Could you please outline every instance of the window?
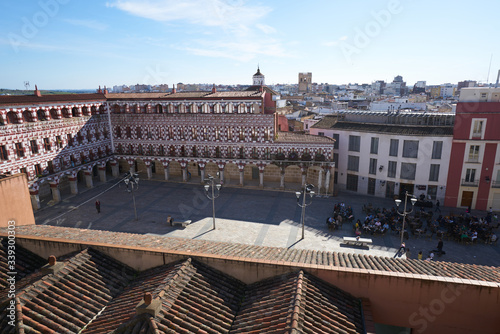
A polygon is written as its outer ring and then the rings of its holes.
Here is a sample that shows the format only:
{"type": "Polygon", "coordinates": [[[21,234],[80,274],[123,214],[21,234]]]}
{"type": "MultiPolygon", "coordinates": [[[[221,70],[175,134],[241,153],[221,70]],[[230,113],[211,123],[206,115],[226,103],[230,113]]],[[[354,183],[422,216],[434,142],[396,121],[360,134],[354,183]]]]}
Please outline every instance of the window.
{"type": "Polygon", "coordinates": [[[38,145],[36,140],[31,140],[30,143],[31,153],[33,154],[37,154],[38,152],[38,145]]]}
{"type": "Polygon", "coordinates": [[[397,166],[397,162],[395,161],[389,161],[388,164],[388,168],[387,177],[395,178],[396,176],[397,166]]]}
{"type": "Polygon", "coordinates": [[[24,157],[24,149],[22,145],[22,143],[16,143],[15,146],[17,157],[24,157]]]}
{"type": "Polygon", "coordinates": [[[413,180],[415,179],[416,169],[416,164],[414,163],[401,163],[401,173],[400,178],[402,179],[413,180]]]}
{"type": "Polygon", "coordinates": [[[58,148],[63,148],[63,144],[62,141],[61,136],[56,136],[56,144],[58,148]]]}
{"type": "Polygon", "coordinates": [[[339,134],[333,134],[333,138],[335,141],[334,145],[334,149],[338,149],[339,147],[339,134]]]}
{"type": "Polygon", "coordinates": [[[371,140],[370,153],[373,154],[378,154],[378,150],[379,138],[377,137],[372,137],[371,140]]]}
{"type": "Polygon", "coordinates": [[[377,165],[377,159],[370,158],[369,167],[369,174],[371,174],[376,175],[377,165]]]}
{"type": "Polygon", "coordinates": [[[5,145],[0,145],[0,160],[8,160],[8,153],[5,145]]]}
{"type": "Polygon", "coordinates": [[[398,156],[399,140],[397,139],[391,139],[390,141],[390,145],[389,156],[398,156]]]}
{"type": "Polygon", "coordinates": [[[118,126],[116,129],[116,136],[117,138],[121,138],[121,128],[118,126]]]}
{"type": "Polygon", "coordinates": [[[353,191],[357,192],[358,188],[358,176],[356,175],[347,174],[346,190],[353,191]]]}
{"type": "Polygon", "coordinates": [[[44,147],[45,151],[50,151],[51,149],[50,139],[48,138],[44,138],[44,147]]]}
{"type": "MultiPolygon", "coordinates": [[[[229,127],[227,130],[227,136],[228,140],[232,140],[233,136],[232,138],[232,127],[229,127]]],[[[269,140],[269,130],[267,130],[268,138],[267,140],[269,140]]]]}
{"type": "Polygon", "coordinates": [[[324,132],[318,132],[319,137],[320,136],[324,136],[324,132]]]}
{"type": "Polygon", "coordinates": [[[359,152],[360,150],[360,136],[356,136],[350,135],[349,138],[349,146],[348,150],[351,151],[359,152]]]}
{"type": "Polygon", "coordinates": [[[418,141],[408,140],[404,140],[403,149],[403,157],[410,158],[417,158],[418,156],[418,149],[419,143],[418,141]]]}
{"type": "Polygon", "coordinates": [[[468,162],[478,162],[479,160],[479,154],[480,146],[478,145],[471,145],[470,148],[469,153],[468,162]]]}
{"type": "Polygon", "coordinates": [[[37,164],[33,167],[35,167],[35,172],[36,176],[42,176],[42,169],[40,165],[41,164],[37,164]]]}
{"type": "Polygon", "coordinates": [[[357,156],[353,156],[349,155],[348,158],[348,163],[347,170],[354,171],[359,171],[359,157],[357,156]]]}
{"type": "Polygon", "coordinates": [[[338,168],[338,161],[339,155],[338,153],[334,153],[333,156],[333,162],[335,163],[335,167],[338,168]]]}
{"type": "Polygon", "coordinates": [[[240,141],[244,140],[245,136],[244,135],[244,130],[242,129],[240,129],[239,133],[239,137],[240,141]]]}
{"type": "MultiPolygon", "coordinates": [[[[220,138],[220,131],[217,127],[215,130],[215,140],[219,140],[220,138]]],[[[252,132],[253,140],[255,140],[255,129],[252,129],[252,132]]]]}
{"type": "Polygon", "coordinates": [[[73,142],[73,139],[71,134],[67,134],[67,142],[69,146],[72,146],[73,142]]]}
{"type": "Polygon", "coordinates": [[[131,138],[131,128],[132,127],[128,126],[126,128],[126,134],[127,138],[131,138]]]}
{"type": "Polygon", "coordinates": [[[138,139],[142,139],[142,131],[140,127],[137,127],[136,130],[136,135],[138,139]]]}
{"type": "Polygon", "coordinates": [[[443,142],[444,141],[435,141],[433,142],[432,159],[441,159],[442,150],[443,142]]]}
{"type": "Polygon", "coordinates": [[[473,126],[472,137],[477,137],[482,138],[483,126],[484,121],[482,120],[474,120],[473,122],[473,126]]]}
{"type": "Polygon", "coordinates": [[[439,175],[440,165],[438,164],[431,164],[430,167],[429,181],[438,181],[439,175]]]}
{"type": "Polygon", "coordinates": [[[465,181],[468,182],[474,182],[475,180],[475,175],[476,169],[468,169],[466,170],[466,174],[465,181]]]}

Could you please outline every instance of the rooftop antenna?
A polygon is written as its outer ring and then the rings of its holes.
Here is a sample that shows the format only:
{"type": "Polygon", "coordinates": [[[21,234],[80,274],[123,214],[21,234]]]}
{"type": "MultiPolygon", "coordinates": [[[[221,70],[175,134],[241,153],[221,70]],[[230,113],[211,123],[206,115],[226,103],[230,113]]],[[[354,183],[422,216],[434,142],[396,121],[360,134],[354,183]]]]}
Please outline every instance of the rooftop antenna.
{"type": "Polygon", "coordinates": [[[24,85],[26,90],[29,90],[30,86],[30,85],[29,81],[24,81],[24,85]]]}
{"type": "Polygon", "coordinates": [[[487,78],[487,86],[489,83],[489,79],[490,71],[491,67],[492,59],[493,54],[491,54],[489,66],[487,78]]]}

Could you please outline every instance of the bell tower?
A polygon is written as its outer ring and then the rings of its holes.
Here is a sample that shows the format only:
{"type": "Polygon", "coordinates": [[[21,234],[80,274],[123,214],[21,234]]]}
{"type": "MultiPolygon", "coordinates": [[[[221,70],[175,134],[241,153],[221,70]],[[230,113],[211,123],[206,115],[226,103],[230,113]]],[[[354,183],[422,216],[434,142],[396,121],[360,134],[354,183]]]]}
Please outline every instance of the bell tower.
{"type": "Polygon", "coordinates": [[[260,68],[258,65],[258,69],[257,71],[253,76],[253,86],[264,86],[265,84],[265,76],[260,72],[260,68]]]}

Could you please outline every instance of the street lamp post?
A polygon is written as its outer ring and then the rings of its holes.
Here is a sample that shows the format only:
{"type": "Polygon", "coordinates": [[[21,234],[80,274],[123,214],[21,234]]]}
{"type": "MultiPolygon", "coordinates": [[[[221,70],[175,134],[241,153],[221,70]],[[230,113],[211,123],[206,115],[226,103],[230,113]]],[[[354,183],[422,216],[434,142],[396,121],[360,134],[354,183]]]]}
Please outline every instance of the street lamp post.
{"type": "Polygon", "coordinates": [[[127,191],[132,193],[134,208],[135,218],[136,222],[138,219],[134,190],[138,189],[139,178],[137,173],[135,173],[129,172],[125,177],[123,181],[125,182],[127,189],[127,191]]]}
{"type": "MultiPolygon", "coordinates": [[[[403,220],[401,232],[401,239],[400,246],[403,242],[404,230],[405,225],[405,221],[406,215],[411,213],[412,211],[413,213],[414,206],[417,201],[417,199],[414,195],[410,194],[406,190],[405,194],[405,198],[404,203],[403,212],[399,212],[398,208],[396,211],[399,215],[403,216],[403,220]],[[407,205],[407,201],[408,197],[410,197],[411,203],[412,206],[410,211],[406,211],[407,205]]],[[[400,199],[396,199],[395,202],[397,207],[399,208],[399,204],[400,205],[402,201],[400,199]]]]}
{"type": "Polygon", "coordinates": [[[213,230],[215,230],[215,198],[219,197],[220,193],[220,189],[222,185],[221,185],[219,180],[217,183],[215,178],[209,174],[208,175],[208,179],[207,177],[204,181],[205,183],[204,187],[205,191],[205,195],[206,195],[208,199],[212,200],[213,218],[213,230]]]}
{"type": "Polygon", "coordinates": [[[311,184],[305,184],[303,189],[302,192],[296,192],[297,201],[297,205],[302,208],[301,216],[302,232],[302,239],[304,239],[305,219],[305,208],[312,203],[312,198],[315,192],[311,190],[315,187],[311,184]],[[310,202],[306,204],[306,199],[308,193],[310,197],[310,202]],[[300,197],[302,194],[302,204],[300,201],[300,197]]]}

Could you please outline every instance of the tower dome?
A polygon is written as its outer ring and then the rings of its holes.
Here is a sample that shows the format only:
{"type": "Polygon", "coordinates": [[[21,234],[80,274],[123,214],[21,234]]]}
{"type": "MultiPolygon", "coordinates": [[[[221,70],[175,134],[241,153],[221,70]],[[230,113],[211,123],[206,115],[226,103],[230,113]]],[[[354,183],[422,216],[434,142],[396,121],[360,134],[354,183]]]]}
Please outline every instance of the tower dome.
{"type": "Polygon", "coordinates": [[[256,86],[261,86],[265,85],[265,76],[260,72],[260,68],[258,67],[257,71],[253,76],[253,85],[256,86]]]}

